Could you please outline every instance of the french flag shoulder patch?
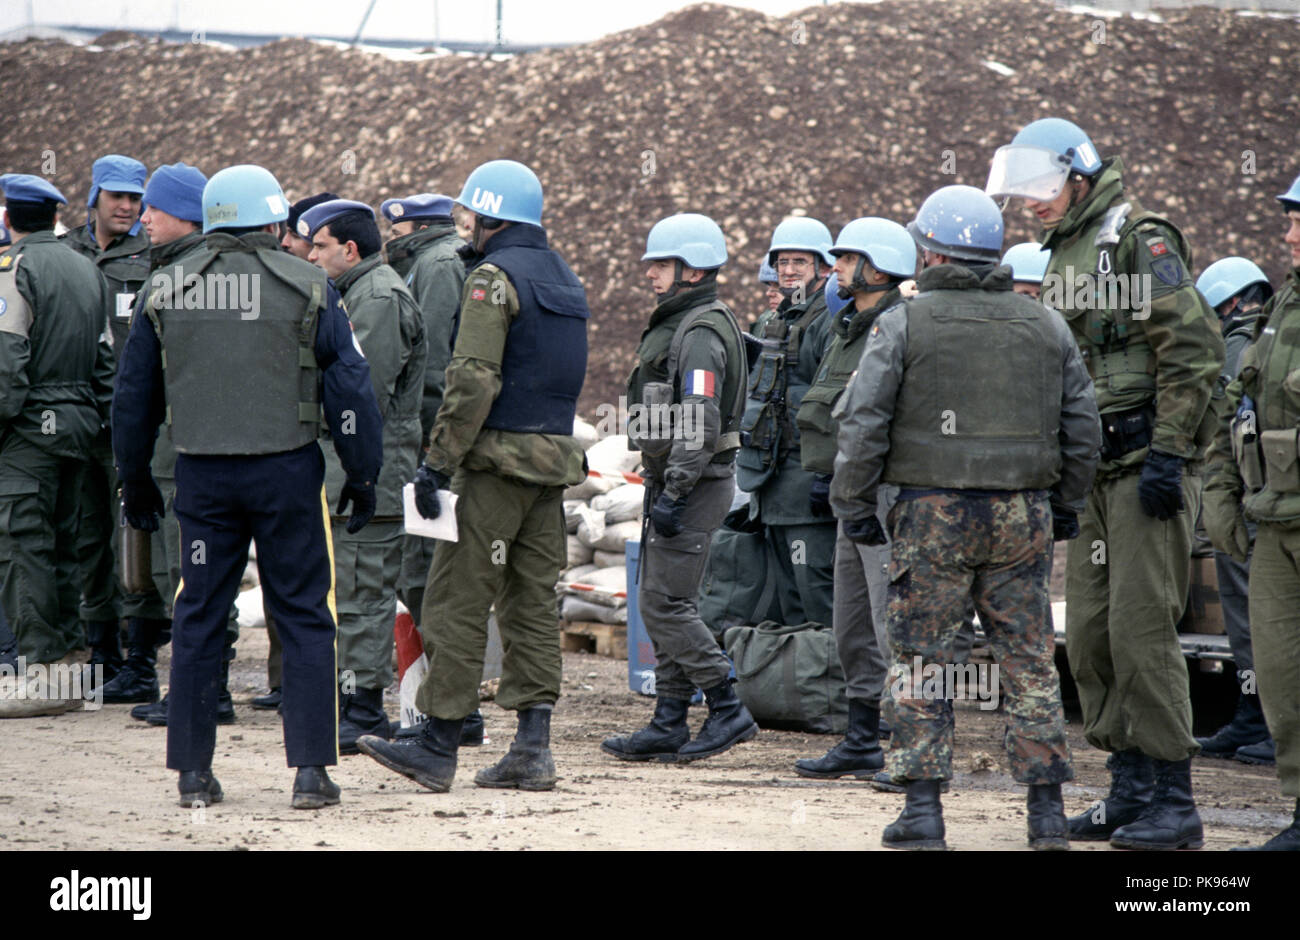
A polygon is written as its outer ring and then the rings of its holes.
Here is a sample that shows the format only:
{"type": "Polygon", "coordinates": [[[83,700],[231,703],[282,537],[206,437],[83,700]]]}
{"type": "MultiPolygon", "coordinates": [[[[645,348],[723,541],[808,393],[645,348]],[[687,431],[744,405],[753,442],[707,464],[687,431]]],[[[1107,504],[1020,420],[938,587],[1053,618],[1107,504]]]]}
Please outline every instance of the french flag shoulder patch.
{"type": "Polygon", "coordinates": [[[713,397],[715,389],[715,374],[707,370],[693,370],[688,373],[684,394],[689,395],[708,397],[713,397]]]}

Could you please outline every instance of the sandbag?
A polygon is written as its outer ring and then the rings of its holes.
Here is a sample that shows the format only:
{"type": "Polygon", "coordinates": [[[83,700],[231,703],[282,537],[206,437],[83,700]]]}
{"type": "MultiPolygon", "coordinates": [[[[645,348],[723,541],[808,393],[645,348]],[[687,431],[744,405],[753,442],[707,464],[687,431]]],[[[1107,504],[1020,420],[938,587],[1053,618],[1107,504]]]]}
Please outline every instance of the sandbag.
{"type": "Polygon", "coordinates": [[[624,566],[626,563],[626,555],[622,552],[611,552],[598,549],[594,551],[593,563],[600,568],[606,568],[614,566],[624,566]]]}
{"type": "Polygon", "coordinates": [[[593,497],[590,502],[590,509],[603,512],[607,524],[640,519],[645,497],[645,486],[641,484],[626,484],[617,487],[607,493],[593,497]]]}
{"type": "Polygon", "coordinates": [[[585,544],[575,535],[570,535],[566,537],[567,559],[567,565],[571,568],[575,566],[588,564],[592,561],[593,551],[591,547],[585,544]]]}
{"type": "Polygon", "coordinates": [[[600,569],[602,566],[598,564],[590,563],[569,568],[561,572],[559,579],[561,583],[574,582],[581,582],[588,575],[600,569]]]}
{"type": "Polygon", "coordinates": [[[573,436],[580,445],[584,451],[598,442],[600,438],[595,426],[580,418],[575,416],[573,431],[573,436]]]}
{"type": "Polygon", "coordinates": [[[626,606],[615,608],[602,605],[576,595],[565,595],[561,603],[561,619],[572,622],[595,622],[626,625],[627,621],[627,610],[626,606]]]}
{"type": "Polygon", "coordinates": [[[599,549],[611,552],[624,552],[626,541],[640,539],[641,523],[637,521],[627,521],[605,526],[599,537],[594,537],[588,523],[584,521],[579,527],[577,538],[594,549],[599,549]]]}
{"type": "Polygon", "coordinates": [[[566,488],[563,495],[563,500],[577,500],[585,502],[595,496],[609,491],[622,484],[623,480],[594,476],[588,476],[583,482],[566,488]]]}
{"type": "Polygon", "coordinates": [[[639,466],[641,458],[640,451],[628,451],[628,437],[624,434],[616,434],[599,441],[586,450],[588,465],[592,470],[614,473],[619,472],[634,472],[639,466]]]}
{"type": "Polygon", "coordinates": [[[584,501],[575,499],[565,499],[563,502],[566,532],[569,534],[575,534],[581,519],[578,509],[586,505],[584,501]]]}
{"type": "Polygon", "coordinates": [[[768,620],[756,626],[733,626],[725,632],[724,645],[735,666],[737,694],[761,727],[821,734],[843,734],[848,728],[848,709],[845,679],[831,629],[815,622],[787,626],[768,620]]]}

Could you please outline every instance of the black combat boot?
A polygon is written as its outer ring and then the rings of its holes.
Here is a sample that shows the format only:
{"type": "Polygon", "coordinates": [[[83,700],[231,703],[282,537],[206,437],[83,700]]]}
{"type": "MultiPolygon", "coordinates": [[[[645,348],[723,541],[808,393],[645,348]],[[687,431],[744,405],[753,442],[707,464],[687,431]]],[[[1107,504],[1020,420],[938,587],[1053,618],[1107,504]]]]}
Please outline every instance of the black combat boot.
{"type": "MultiPolygon", "coordinates": [[[[460,741],[460,747],[477,747],[482,745],[485,739],[485,723],[480,710],[476,710],[465,718],[460,741]]],[[[421,732],[424,720],[422,716],[419,721],[403,728],[399,722],[392,722],[390,726],[391,738],[395,739],[418,736],[421,732]]]]}
{"type": "Polygon", "coordinates": [[[690,734],[687,719],[689,700],[663,696],[658,696],[653,716],[647,726],[627,736],[611,737],[604,740],[601,747],[604,752],[623,760],[634,761],[657,760],[667,762],[675,761],[680,748],[690,740],[690,734]]]}
{"type": "Polygon", "coordinates": [[[1067,821],[1065,816],[1061,785],[1057,784],[1030,784],[1028,788],[1027,804],[1028,816],[1028,845],[1035,850],[1058,851],[1068,850],[1069,834],[1067,821]]]}
{"type": "Polygon", "coordinates": [[[236,717],[232,696],[229,690],[229,675],[230,665],[237,655],[233,646],[227,646],[224,651],[220,672],[220,688],[218,692],[216,722],[220,725],[226,725],[235,723],[236,717]]]}
{"type": "Polygon", "coordinates": [[[159,690],[155,668],[158,638],[168,621],[132,617],[128,619],[128,656],[124,665],[113,679],[105,684],[101,690],[104,704],[152,703],[158,701],[159,690]]]}
{"type": "Polygon", "coordinates": [[[362,735],[372,735],[386,740],[390,738],[390,725],[383,707],[383,689],[358,689],[349,697],[347,706],[338,726],[339,746],[339,754],[348,755],[360,753],[356,742],[362,735]]]}
{"type": "Polygon", "coordinates": [[[1224,759],[1232,759],[1239,748],[1256,744],[1266,740],[1269,736],[1258,694],[1241,693],[1238,698],[1237,706],[1230,723],[1222,727],[1210,737],[1195,739],[1201,747],[1201,756],[1224,759]]]}
{"type": "Polygon", "coordinates": [[[1154,793],[1155,774],[1151,759],[1136,748],[1112,753],[1107,760],[1107,767],[1111,773],[1111,788],[1107,797],[1095,803],[1084,812],[1068,819],[1069,839],[1079,841],[1105,841],[1120,827],[1136,820],[1139,814],[1151,800],[1154,793]]]}
{"type": "Polygon", "coordinates": [[[162,717],[162,726],[166,725],[167,701],[167,696],[163,695],[157,702],[140,704],[131,709],[130,714],[132,718],[148,722],[152,714],[159,713],[162,717]]]}
{"type": "Polygon", "coordinates": [[[493,766],[480,771],[475,778],[475,785],[490,788],[516,788],[526,790],[552,790],[557,780],[554,761],[549,745],[550,722],[552,709],[548,706],[535,706],[518,712],[518,729],[509,751],[493,766]]]}
{"type": "Polygon", "coordinates": [[[708,716],[695,738],[682,746],[678,751],[677,761],[688,762],[720,754],[737,744],[753,739],[758,734],[758,726],[751,714],[737,696],[730,680],[724,680],[721,684],[703,692],[709,709],[708,716]]]}
{"type": "Polygon", "coordinates": [[[91,650],[91,655],[84,668],[84,686],[94,689],[97,684],[106,684],[112,680],[123,667],[124,663],[120,647],[119,633],[120,629],[117,621],[85,621],[85,630],[87,644],[91,650]],[[102,666],[102,679],[96,676],[95,666],[102,666]]]}
{"type": "Polygon", "coordinates": [[[339,805],[341,791],[338,785],[332,782],[323,766],[302,766],[297,769],[292,793],[291,806],[297,809],[317,809],[329,805],[339,805]]]}
{"type": "Polygon", "coordinates": [[[186,808],[192,808],[195,804],[208,805],[222,802],[224,796],[219,783],[210,769],[205,771],[182,771],[179,776],[178,785],[180,796],[179,805],[186,808]]]}
{"type": "Polygon", "coordinates": [[[847,774],[861,780],[869,779],[884,766],[884,756],[878,737],[880,710],[859,699],[850,698],[849,703],[849,725],[845,737],[819,759],[800,759],[795,762],[795,772],[802,776],[820,779],[837,779],[847,774]]]}
{"type": "Polygon", "coordinates": [[[1265,739],[1255,744],[1239,748],[1234,755],[1235,760],[1252,765],[1275,766],[1275,743],[1269,735],[1265,739]]]}
{"type": "Polygon", "coordinates": [[[940,780],[909,780],[906,784],[906,801],[905,808],[896,821],[885,828],[881,839],[883,847],[914,850],[946,850],[945,831],[940,800],[940,780]]]}
{"type": "Polygon", "coordinates": [[[1297,801],[1292,824],[1261,846],[1241,847],[1233,848],[1232,851],[1277,851],[1300,852],[1300,800],[1297,801]]]}
{"type": "Polygon", "coordinates": [[[450,788],[455,774],[458,749],[464,718],[451,721],[434,718],[429,718],[420,724],[420,735],[391,741],[375,736],[362,736],[357,742],[359,750],[391,770],[403,775],[436,792],[447,792],[450,788]]]}
{"type": "Polygon", "coordinates": [[[1154,760],[1156,781],[1154,796],[1134,821],[1115,830],[1110,839],[1111,845],[1119,848],[1152,850],[1199,849],[1204,845],[1203,828],[1192,797],[1191,774],[1191,758],[1180,761],[1154,760]]]}
{"type": "Polygon", "coordinates": [[[256,697],[251,700],[252,707],[257,710],[271,710],[278,709],[282,702],[282,692],[280,687],[274,687],[265,695],[256,697]]]}

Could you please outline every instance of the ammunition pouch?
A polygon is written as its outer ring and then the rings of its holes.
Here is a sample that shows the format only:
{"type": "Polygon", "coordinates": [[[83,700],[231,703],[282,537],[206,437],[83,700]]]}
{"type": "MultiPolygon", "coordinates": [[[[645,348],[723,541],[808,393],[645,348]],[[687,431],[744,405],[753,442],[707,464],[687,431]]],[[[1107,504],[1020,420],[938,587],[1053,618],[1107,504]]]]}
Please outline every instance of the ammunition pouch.
{"type": "Polygon", "coordinates": [[[1300,493],[1300,429],[1291,429],[1263,431],[1259,436],[1260,444],[1266,467],[1266,479],[1269,490],[1280,493],[1300,493]]]}
{"type": "Polygon", "coordinates": [[[1107,462],[1118,460],[1126,455],[1149,445],[1153,437],[1155,409],[1153,404],[1147,404],[1132,409],[1108,413],[1101,416],[1103,434],[1100,461],[1107,462]]]}
{"type": "Polygon", "coordinates": [[[1253,410],[1244,412],[1234,418],[1231,425],[1233,455],[1248,494],[1259,492],[1264,486],[1264,472],[1260,449],[1260,444],[1256,428],[1256,417],[1253,410]]]}
{"type": "Polygon", "coordinates": [[[671,451],[673,430],[671,418],[671,406],[673,402],[673,386],[668,382],[647,382],[642,386],[640,403],[631,407],[637,412],[631,415],[628,425],[629,442],[635,449],[650,457],[663,457],[671,451]]]}

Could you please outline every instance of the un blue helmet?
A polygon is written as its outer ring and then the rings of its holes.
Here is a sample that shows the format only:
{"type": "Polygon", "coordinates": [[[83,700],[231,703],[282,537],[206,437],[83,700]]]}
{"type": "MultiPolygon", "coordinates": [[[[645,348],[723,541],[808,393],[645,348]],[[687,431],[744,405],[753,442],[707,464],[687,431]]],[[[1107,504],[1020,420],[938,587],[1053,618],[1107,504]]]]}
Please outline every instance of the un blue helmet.
{"type": "Polygon", "coordinates": [[[289,206],[280,185],[272,173],[258,165],[236,165],[221,170],[212,176],[205,185],[202,198],[203,230],[205,234],[215,229],[257,227],[284,221],[288,218],[289,206]]]}
{"type": "Polygon", "coordinates": [[[1257,265],[1244,257],[1232,256],[1217,261],[1207,267],[1197,280],[1196,289],[1203,295],[1210,306],[1215,308],[1255,284],[1262,284],[1266,290],[1267,295],[1271,296],[1272,290],[1267,277],[1257,265]]]}
{"type": "Polygon", "coordinates": [[[777,284],[779,281],[779,277],[774,267],[765,259],[760,264],[758,276],[760,283],[767,284],[777,284]]]}
{"type": "Polygon", "coordinates": [[[539,179],[531,169],[523,164],[512,160],[494,160],[480,165],[469,175],[456,202],[484,217],[506,221],[540,226],[543,206],[543,191],[539,179]]]}
{"type": "Polygon", "coordinates": [[[834,259],[830,252],[832,241],[831,233],[825,224],[815,219],[807,217],[793,217],[785,220],[778,225],[773,233],[767,256],[768,263],[775,269],[777,251],[804,251],[815,254],[827,265],[834,265],[834,259]]]}
{"type": "Polygon", "coordinates": [[[1003,220],[1000,210],[989,196],[972,186],[953,185],[934,191],[921,205],[914,220],[907,225],[906,230],[921,248],[957,259],[974,262],[998,262],[1003,238],[1003,220]]]}
{"type": "Polygon", "coordinates": [[[864,255],[873,268],[897,278],[910,278],[915,274],[917,255],[915,243],[903,226],[890,220],[876,217],[853,219],[841,230],[830,252],[834,257],[849,252],[864,255]]]}
{"type": "Polygon", "coordinates": [[[717,223],[707,216],[694,213],[681,213],[662,219],[653,226],[649,233],[642,261],[667,260],[679,260],[688,267],[700,270],[713,270],[721,267],[728,261],[724,235],[717,223]]]}
{"type": "Polygon", "coordinates": [[[1089,177],[1101,169],[1102,162],[1095,146],[1085,132],[1072,122],[1059,118],[1044,118],[1026,125],[1009,144],[999,148],[994,155],[985,192],[995,198],[1018,197],[1048,202],[1060,194],[1071,171],[1089,177]]]}
{"type": "Polygon", "coordinates": [[[833,271],[829,276],[824,286],[824,291],[827,308],[831,317],[836,317],[850,302],[851,294],[847,298],[840,293],[837,275],[833,271]]]}
{"type": "Polygon", "coordinates": [[[1037,242],[1024,242],[1015,245],[1008,249],[1001,259],[1001,264],[1011,266],[1013,281],[1041,284],[1045,275],[1051,252],[1045,249],[1037,242]]]}
{"type": "Polygon", "coordinates": [[[1288,191],[1276,197],[1283,205],[1287,211],[1300,211],[1300,176],[1297,176],[1288,191]]]}

